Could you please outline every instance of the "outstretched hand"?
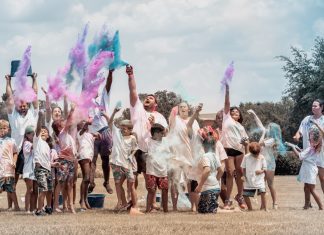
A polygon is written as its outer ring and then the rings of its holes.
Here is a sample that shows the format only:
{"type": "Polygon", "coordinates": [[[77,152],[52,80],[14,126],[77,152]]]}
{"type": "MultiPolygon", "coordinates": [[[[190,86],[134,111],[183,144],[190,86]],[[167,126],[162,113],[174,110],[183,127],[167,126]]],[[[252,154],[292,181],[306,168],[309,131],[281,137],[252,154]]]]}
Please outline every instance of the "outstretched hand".
{"type": "Polygon", "coordinates": [[[133,71],[133,67],[131,65],[127,65],[126,68],[126,72],[128,75],[129,76],[133,75],[134,74],[133,71]]]}
{"type": "Polygon", "coordinates": [[[34,72],[34,74],[33,72],[31,76],[34,81],[37,77],[38,76],[37,73],[34,72]]]}
{"type": "Polygon", "coordinates": [[[246,111],[248,112],[247,113],[252,115],[256,115],[255,114],[254,110],[250,109],[246,111]]]}
{"type": "Polygon", "coordinates": [[[41,87],[41,89],[45,95],[47,95],[47,91],[43,88],[45,87],[41,87]]]}
{"type": "Polygon", "coordinates": [[[9,75],[5,75],[5,78],[7,82],[10,82],[11,80],[11,76],[9,75]]]}

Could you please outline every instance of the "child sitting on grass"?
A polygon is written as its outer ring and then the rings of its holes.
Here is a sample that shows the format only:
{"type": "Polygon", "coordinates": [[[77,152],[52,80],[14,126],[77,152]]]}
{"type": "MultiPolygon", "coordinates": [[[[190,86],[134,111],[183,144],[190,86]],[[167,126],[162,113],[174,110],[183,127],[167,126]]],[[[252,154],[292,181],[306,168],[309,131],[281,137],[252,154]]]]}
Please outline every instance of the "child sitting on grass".
{"type": "Polygon", "coordinates": [[[168,212],[168,187],[167,166],[167,162],[170,155],[170,150],[163,138],[165,129],[162,125],[156,123],[151,126],[151,138],[145,139],[148,147],[148,152],[146,156],[146,173],[145,177],[147,192],[148,190],[147,199],[147,203],[146,212],[149,213],[154,209],[153,204],[156,191],[158,187],[162,192],[162,206],[164,212],[168,212]]]}
{"type": "Polygon", "coordinates": [[[218,204],[217,200],[220,193],[220,186],[219,181],[223,173],[223,169],[221,167],[221,163],[219,157],[215,152],[215,145],[217,140],[217,136],[213,129],[209,125],[207,127],[200,129],[198,133],[200,135],[204,151],[204,154],[200,158],[198,162],[198,169],[200,172],[200,180],[195,190],[196,193],[200,193],[200,196],[198,206],[198,213],[217,213],[218,204]]]}
{"type": "Polygon", "coordinates": [[[249,145],[249,153],[244,156],[241,166],[243,169],[243,179],[245,182],[244,186],[243,195],[249,211],[252,211],[252,206],[251,202],[250,197],[254,197],[257,190],[258,195],[261,195],[261,206],[260,210],[266,210],[266,198],[265,177],[265,173],[267,169],[265,157],[260,154],[261,148],[260,144],[256,142],[251,142],[249,145]]]}
{"type": "Polygon", "coordinates": [[[14,210],[19,212],[19,207],[15,190],[15,170],[17,158],[17,147],[14,139],[7,136],[9,129],[9,122],[1,119],[0,122],[0,193],[4,191],[8,192],[7,193],[8,205],[8,210],[12,210],[9,206],[9,199],[14,203],[14,210]]]}

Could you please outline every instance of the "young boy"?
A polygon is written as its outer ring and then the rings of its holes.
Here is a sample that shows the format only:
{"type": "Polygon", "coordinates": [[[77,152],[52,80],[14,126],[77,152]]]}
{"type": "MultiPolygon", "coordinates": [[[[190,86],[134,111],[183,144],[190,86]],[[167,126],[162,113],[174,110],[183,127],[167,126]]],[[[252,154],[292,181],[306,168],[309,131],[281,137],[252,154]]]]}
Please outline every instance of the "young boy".
{"type": "Polygon", "coordinates": [[[168,188],[167,165],[167,161],[170,156],[170,150],[163,138],[165,131],[164,127],[161,125],[156,123],[151,126],[151,138],[145,139],[148,147],[148,152],[146,156],[146,173],[145,177],[146,183],[146,187],[148,191],[147,200],[147,205],[146,212],[149,213],[154,209],[153,205],[156,192],[156,189],[159,188],[162,192],[162,206],[164,212],[168,212],[168,188]]]}
{"type": "Polygon", "coordinates": [[[11,210],[9,201],[12,201],[14,204],[14,210],[17,211],[19,210],[19,207],[15,190],[15,170],[17,158],[17,147],[14,139],[7,137],[9,130],[9,122],[1,119],[0,122],[0,194],[2,191],[6,191],[8,196],[8,210],[11,210]]]}
{"type": "Polygon", "coordinates": [[[261,195],[261,206],[260,210],[266,210],[266,195],[265,182],[264,177],[265,179],[265,173],[267,169],[265,157],[260,154],[261,148],[260,144],[256,142],[251,142],[249,145],[249,151],[250,153],[244,156],[241,166],[243,169],[243,175],[245,183],[244,187],[243,194],[245,200],[249,211],[253,210],[252,209],[252,205],[249,197],[254,197],[256,190],[258,193],[258,195],[261,195]]]}
{"type": "Polygon", "coordinates": [[[118,201],[116,206],[116,210],[126,209],[128,205],[126,199],[124,190],[122,186],[125,179],[127,179],[127,188],[129,189],[131,197],[131,214],[142,214],[137,207],[137,194],[135,188],[135,178],[134,173],[137,169],[133,169],[133,163],[136,161],[134,155],[137,150],[137,142],[136,137],[132,134],[132,130],[133,126],[130,120],[124,120],[119,123],[119,128],[114,125],[114,115],[121,109],[118,107],[116,107],[113,112],[110,118],[104,113],[103,115],[106,117],[110,128],[112,131],[113,143],[112,153],[110,162],[113,173],[115,184],[118,201]]]}

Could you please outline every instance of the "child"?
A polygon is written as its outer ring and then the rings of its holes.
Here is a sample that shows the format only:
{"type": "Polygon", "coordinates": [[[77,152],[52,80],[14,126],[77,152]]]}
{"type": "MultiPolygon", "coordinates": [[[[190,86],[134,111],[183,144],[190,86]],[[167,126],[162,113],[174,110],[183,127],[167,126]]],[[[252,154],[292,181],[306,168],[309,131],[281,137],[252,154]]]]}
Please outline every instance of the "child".
{"type": "Polygon", "coordinates": [[[261,148],[260,144],[256,142],[251,142],[249,145],[249,151],[250,153],[244,156],[241,166],[243,169],[243,178],[242,178],[245,182],[243,193],[244,198],[246,202],[249,211],[253,210],[252,209],[252,205],[249,197],[254,197],[256,190],[259,196],[261,194],[261,206],[260,210],[266,210],[266,197],[265,180],[264,180],[266,169],[267,171],[266,161],[264,156],[260,154],[261,148]]]}
{"type": "Polygon", "coordinates": [[[80,165],[82,173],[82,182],[80,186],[80,201],[81,211],[84,211],[91,208],[87,200],[88,194],[88,188],[90,181],[90,177],[91,163],[94,153],[94,142],[95,136],[99,136],[96,134],[91,134],[87,131],[89,131],[88,125],[92,124],[90,123],[85,121],[81,121],[77,126],[78,134],[77,132],[78,154],[78,161],[80,165]]]}
{"type": "Polygon", "coordinates": [[[74,106],[72,106],[70,112],[66,121],[62,119],[54,122],[52,125],[53,130],[56,136],[58,136],[58,140],[59,160],[61,167],[57,171],[57,179],[58,183],[55,189],[54,206],[54,210],[57,212],[62,212],[58,207],[58,202],[59,194],[63,189],[63,209],[69,209],[73,213],[75,213],[73,202],[73,189],[75,169],[75,161],[76,149],[75,142],[73,138],[70,133],[70,128],[72,125],[72,117],[74,110],[74,106]],[[67,200],[68,208],[64,208],[67,200]]]}
{"type": "Polygon", "coordinates": [[[262,134],[260,138],[259,142],[262,147],[261,150],[261,154],[265,157],[267,165],[266,178],[267,184],[270,190],[271,195],[273,203],[273,209],[277,210],[278,207],[277,202],[276,191],[274,187],[274,178],[276,166],[276,159],[279,154],[285,155],[286,150],[284,144],[283,146],[281,129],[279,125],[275,123],[269,123],[267,129],[263,126],[262,122],[252,109],[246,112],[253,115],[258,127],[262,130],[262,134]]]}
{"type": "Polygon", "coordinates": [[[34,173],[34,163],[33,142],[34,134],[35,134],[33,126],[27,126],[25,130],[24,140],[23,145],[24,163],[23,172],[23,178],[26,184],[25,205],[25,209],[27,213],[29,213],[35,210],[36,208],[38,193],[37,182],[34,173]]]}
{"type": "Polygon", "coordinates": [[[131,197],[131,202],[129,203],[131,206],[131,214],[142,214],[137,207],[137,194],[135,188],[135,178],[134,173],[137,169],[133,169],[133,163],[136,161],[134,155],[137,150],[137,142],[136,137],[132,134],[132,130],[133,126],[130,120],[124,120],[119,123],[119,128],[115,126],[114,121],[114,117],[116,113],[120,110],[120,107],[116,107],[113,112],[110,118],[110,120],[106,114],[103,115],[106,117],[109,126],[112,131],[113,143],[112,153],[110,162],[112,167],[116,190],[118,201],[116,207],[117,210],[127,208],[128,205],[126,199],[124,190],[122,186],[125,179],[127,179],[127,188],[129,189],[131,197]]]}
{"type": "Polygon", "coordinates": [[[0,192],[5,191],[7,192],[8,204],[8,210],[11,210],[9,200],[13,202],[15,211],[19,211],[19,207],[15,190],[15,169],[17,158],[17,147],[14,139],[7,137],[9,130],[9,122],[1,119],[0,122],[0,192]]]}
{"type": "Polygon", "coordinates": [[[294,152],[299,158],[302,162],[298,177],[298,181],[303,182],[304,184],[305,202],[304,209],[310,208],[310,195],[312,195],[319,207],[319,210],[323,210],[323,206],[319,196],[315,190],[316,181],[318,170],[317,163],[323,154],[322,149],[322,143],[323,145],[321,129],[314,126],[312,126],[309,131],[309,136],[310,146],[306,148],[306,149],[302,151],[298,151],[298,147],[292,144],[288,143],[286,144],[292,148],[294,152]]]}
{"type": "Polygon", "coordinates": [[[220,186],[219,181],[223,173],[223,171],[219,157],[215,152],[215,147],[217,135],[211,127],[208,127],[200,129],[199,134],[200,134],[203,147],[205,153],[201,157],[198,162],[198,169],[200,172],[200,180],[195,190],[196,193],[201,193],[198,205],[198,213],[217,213],[218,204],[217,200],[220,193],[220,186]]]}
{"type": "Polygon", "coordinates": [[[39,118],[37,124],[36,132],[36,136],[34,136],[33,145],[34,157],[35,167],[34,171],[35,177],[37,181],[39,193],[38,198],[37,209],[35,213],[36,216],[43,216],[47,214],[51,214],[52,212],[51,208],[52,196],[52,192],[53,184],[51,172],[51,167],[57,167],[60,165],[57,163],[52,163],[52,158],[51,151],[50,147],[48,143],[50,140],[49,132],[46,126],[40,126],[45,115],[41,112],[39,112],[39,118]],[[47,205],[45,208],[45,211],[43,210],[45,197],[46,197],[47,205]]]}
{"type": "Polygon", "coordinates": [[[154,199],[156,193],[156,189],[159,188],[162,192],[162,206],[164,212],[168,212],[168,188],[167,165],[167,161],[170,156],[170,150],[163,138],[165,129],[162,125],[156,123],[151,126],[151,138],[145,139],[148,147],[148,152],[146,156],[146,173],[145,177],[146,183],[146,187],[148,192],[147,199],[147,205],[146,212],[149,213],[154,209],[153,205],[154,199]]]}

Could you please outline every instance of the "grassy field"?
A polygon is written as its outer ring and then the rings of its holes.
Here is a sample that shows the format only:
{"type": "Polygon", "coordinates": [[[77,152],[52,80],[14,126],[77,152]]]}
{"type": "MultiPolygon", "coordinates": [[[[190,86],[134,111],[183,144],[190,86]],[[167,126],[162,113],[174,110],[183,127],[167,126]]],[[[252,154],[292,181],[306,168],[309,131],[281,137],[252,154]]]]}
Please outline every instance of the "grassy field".
{"type": "MultiPolygon", "coordinates": [[[[131,216],[126,213],[114,213],[112,209],[115,206],[116,198],[115,194],[111,195],[106,195],[104,209],[79,212],[79,206],[76,205],[78,214],[74,215],[69,213],[59,214],[53,214],[52,216],[38,217],[21,212],[6,212],[4,209],[7,205],[5,193],[0,194],[0,206],[1,210],[0,215],[0,234],[102,234],[215,234],[219,233],[224,234],[324,234],[324,211],[319,211],[314,201],[312,204],[314,208],[307,210],[302,209],[304,201],[303,185],[297,182],[295,176],[276,176],[275,181],[278,193],[278,198],[279,208],[277,211],[271,210],[271,199],[270,194],[267,195],[268,203],[270,209],[269,212],[263,212],[256,210],[259,206],[256,200],[253,200],[255,211],[251,212],[244,212],[220,213],[213,215],[200,215],[186,211],[180,212],[170,212],[167,214],[160,212],[138,216],[131,216]]],[[[21,180],[18,185],[17,191],[21,208],[23,208],[23,203],[20,198],[23,197],[25,190],[24,182],[21,180]]],[[[97,179],[95,193],[105,193],[102,183],[102,179],[97,179]]],[[[139,191],[139,199],[145,196],[144,184],[143,179],[141,179],[139,191]]],[[[323,200],[323,194],[318,183],[317,189],[323,200]]],[[[78,178],[78,184],[82,181],[78,178]]]]}

